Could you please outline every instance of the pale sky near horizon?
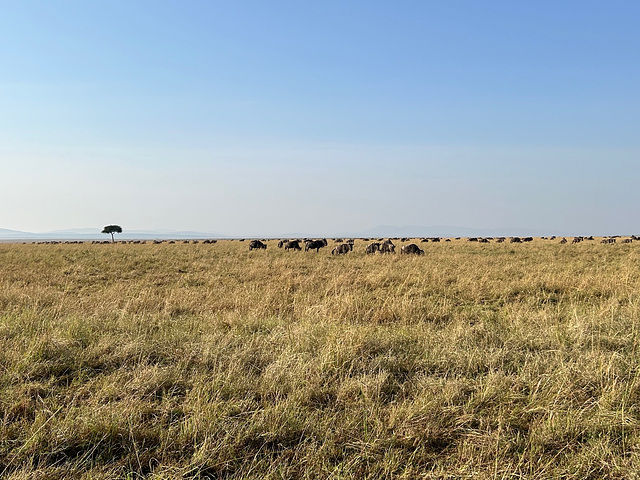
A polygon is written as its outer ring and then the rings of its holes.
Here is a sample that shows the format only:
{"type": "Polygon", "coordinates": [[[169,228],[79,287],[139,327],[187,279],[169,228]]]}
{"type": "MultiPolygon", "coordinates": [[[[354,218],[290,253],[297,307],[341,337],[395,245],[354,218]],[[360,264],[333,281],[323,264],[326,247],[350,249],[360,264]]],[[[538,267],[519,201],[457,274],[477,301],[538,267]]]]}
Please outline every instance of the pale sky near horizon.
{"type": "Polygon", "coordinates": [[[116,224],[131,230],[164,228],[241,235],[276,235],[280,233],[360,231],[379,225],[454,225],[478,228],[522,228],[582,234],[640,234],[640,135],[640,34],[637,28],[640,3],[632,1],[599,2],[425,1],[270,1],[0,1],[0,228],[35,232],[116,224]]]}

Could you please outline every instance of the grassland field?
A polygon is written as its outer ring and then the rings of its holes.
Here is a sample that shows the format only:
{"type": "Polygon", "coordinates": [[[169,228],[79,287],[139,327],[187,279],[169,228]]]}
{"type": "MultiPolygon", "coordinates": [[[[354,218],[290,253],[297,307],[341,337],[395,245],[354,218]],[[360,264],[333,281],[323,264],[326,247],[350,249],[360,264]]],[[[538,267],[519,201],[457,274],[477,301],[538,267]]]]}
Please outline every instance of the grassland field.
{"type": "Polygon", "coordinates": [[[215,244],[0,245],[0,478],[15,479],[202,479],[433,479],[437,478],[544,479],[640,478],[640,243],[603,245],[597,241],[563,245],[538,238],[528,244],[481,244],[462,241],[420,244],[425,256],[365,254],[361,239],[349,255],[330,256],[331,244],[319,252],[284,252],[269,240],[267,250],[248,251],[248,242],[220,241],[215,244]]]}

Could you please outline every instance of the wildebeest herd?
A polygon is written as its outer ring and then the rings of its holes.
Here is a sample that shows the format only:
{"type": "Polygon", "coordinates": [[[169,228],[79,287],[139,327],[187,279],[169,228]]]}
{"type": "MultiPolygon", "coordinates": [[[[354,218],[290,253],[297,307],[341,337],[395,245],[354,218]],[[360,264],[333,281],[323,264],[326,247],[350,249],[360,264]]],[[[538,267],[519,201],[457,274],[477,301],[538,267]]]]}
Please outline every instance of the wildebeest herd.
{"type": "MultiPolygon", "coordinates": [[[[297,239],[279,240],[277,246],[286,250],[302,251],[301,243],[304,244],[304,252],[312,250],[318,251],[328,245],[327,239],[297,239]]],[[[378,253],[385,254],[394,254],[397,248],[391,239],[379,239],[368,244],[365,249],[365,253],[370,255],[378,253]]],[[[465,240],[469,242],[488,243],[492,242],[503,243],[507,240],[511,243],[526,243],[534,241],[534,237],[469,237],[465,239],[456,236],[455,240],[465,240]]],[[[344,240],[339,238],[334,240],[337,244],[331,251],[331,255],[343,255],[352,252],[354,248],[355,239],[344,240]]],[[[425,255],[424,250],[414,243],[400,247],[400,253],[410,255],[425,255]]],[[[265,241],[251,240],[248,250],[261,249],[267,249],[265,241]]],[[[595,239],[591,236],[587,237],[577,236],[570,242],[574,244],[595,239]]],[[[438,243],[443,239],[437,237],[423,238],[419,241],[423,243],[429,242],[438,243]]],[[[622,239],[620,243],[630,243],[640,239],[640,237],[633,235],[631,237],[622,239]]],[[[602,238],[601,243],[616,243],[616,236],[602,238]]],[[[556,236],[549,237],[539,237],[543,240],[557,240],[556,236]]],[[[559,244],[565,244],[569,241],[564,237],[559,240],[559,244]]],[[[410,241],[410,238],[396,238],[402,242],[410,241]]],[[[449,242],[453,239],[447,238],[444,242],[449,242]]],[[[363,241],[370,241],[364,237],[363,241]]]]}
{"type": "MultiPolygon", "coordinates": [[[[396,246],[393,241],[398,241],[404,243],[413,240],[423,243],[432,243],[460,241],[483,243],[503,243],[508,242],[514,244],[533,242],[534,237],[462,237],[448,238],[431,237],[418,239],[402,238],[384,239],[380,238],[368,244],[365,248],[365,254],[396,254],[396,246]]],[[[280,239],[276,245],[286,251],[300,251],[304,248],[305,253],[314,249],[316,253],[329,244],[328,239],[280,239]]],[[[148,243],[157,244],[191,243],[214,244],[219,240],[214,239],[194,240],[127,240],[114,243],[129,244],[144,244],[148,243]]],[[[332,240],[337,244],[331,251],[331,255],[344,255],[354,251],[355,239],[348,239],[336,238],[332,240]]],[[[583,242],[596,241],[593,236],[576,236],[572,238],[549,236],[551,237],[537,237],[544,241],[554,241],[560,244],[579,244],[583,242]]],[[[614,244],[618,243],[627,244],[640,240],[640,236],[633,235],[625,237],[617,236],[600,237],[599,242],[603,244],[614,244]]],[[[421,255],[425,253],[415,242],[399,247],[400,254],[415,255],[421,255]]],[[[267,250],[267,240],[249,239],[249,250],[267,250]]],[[[43,244],[81,244],[87,242],[79,241],[41,241],[34,243],[43,244]]],[[[92,241],[91,244],[111,244],[111,241],[92,241]]],[[[361,238],[357,240],[369,242],[369,238],[361,238]]],[[[235,239],[244,243],[246,239],[235,239]]]]}
{"type": "MultiPolygon", "coordinates": [[[[302,251],[300,243],[304,241],[304,252],[315,250],[317,252],[328,245],[327,239],[308,239],[304,240],[279,240],[277,246],[286,250],[302,251]]],[[[365,250],[366,254],[385,253],[395,253],[395,245],[390,238],[386,240],[370,243],[365,250]]],[[[341,239],[337,239],[338,244],[331,251],[331,255],[343,255],[353,251],[355,240],[351,239],[345,242],[341,239]]],[[[400,254],[417,255],[423,255],[425,252],[412,242],[411,244],[401,247],[400,254]]],[[[252,240],[249,245],[249,250],[263,249],[267,250],[267,244],[260,240],[252,240]]],[[[408,239],[401,239],[405,241],[408,239]]]]}

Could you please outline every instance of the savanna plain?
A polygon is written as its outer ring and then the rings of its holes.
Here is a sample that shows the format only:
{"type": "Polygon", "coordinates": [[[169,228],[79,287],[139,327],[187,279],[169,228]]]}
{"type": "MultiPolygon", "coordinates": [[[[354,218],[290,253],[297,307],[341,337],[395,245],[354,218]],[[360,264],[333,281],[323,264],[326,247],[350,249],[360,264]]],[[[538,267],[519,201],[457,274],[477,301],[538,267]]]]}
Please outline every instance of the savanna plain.
{"type": "Polygon", "coordinates": [[[331,256],[332,242],[319,252],[285,252],[269,240],[267,250],[248,251],[248,242],[220,241],[214,244],[0,244],[0,478],[17,479],[199,479],[317,479],[562,478],[570,479],[637,478],[640,467],[640,245],[586,241],[575,245],[537,238],[527,244],[465,242],[419,243],[425,256],[364,254],[365,242],[357,239],[353,253],[331,256]]]}

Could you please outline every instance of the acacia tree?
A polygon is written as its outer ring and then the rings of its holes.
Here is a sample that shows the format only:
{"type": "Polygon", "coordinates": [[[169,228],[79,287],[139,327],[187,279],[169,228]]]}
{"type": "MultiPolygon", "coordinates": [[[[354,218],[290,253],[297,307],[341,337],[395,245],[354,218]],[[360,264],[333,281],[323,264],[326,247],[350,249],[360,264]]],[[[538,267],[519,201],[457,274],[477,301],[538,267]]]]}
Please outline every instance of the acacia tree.
{"type": "Polygon", "coordinates": [[[122,229],[120,226],[116,225],[109,225],[104,227],[103,231],[100,233],[107,234],[111,234],[112,238],[112,244],[114,241],[114,233],[122,233],[122,229]]]}

